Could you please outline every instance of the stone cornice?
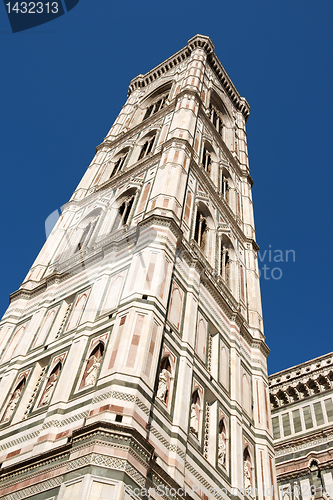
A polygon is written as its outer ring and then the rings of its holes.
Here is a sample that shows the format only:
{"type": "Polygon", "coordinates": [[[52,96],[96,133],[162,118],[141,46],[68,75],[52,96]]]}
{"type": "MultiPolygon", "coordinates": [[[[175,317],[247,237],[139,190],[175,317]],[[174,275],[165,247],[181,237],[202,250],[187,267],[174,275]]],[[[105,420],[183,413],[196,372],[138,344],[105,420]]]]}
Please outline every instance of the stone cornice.
{"type": "Polygon", "coordinates": [[[324,355],[294,366],[271,375],[269,377],[271,387],[276,385],[285,383],[287,381],[289,385],[292,381],[297,379],[305,374],[308,376],[314,372],[320,373],[320,371],[325,369],[325,367],[331,366],[333,362],[333,351],[324,355]]]}
{"type": "Polygon", "coordinates": [[[140,74],[129,83],[128,97],[134,91],[146,87],[160,77],[164,75],[171,69],[177,66],[190,57],[191,53],[195,50],[199,48],[206,52],[208,62],[215,73],[223,88],[238,111],[242,113],[246,121],[250,112],[250,107],[245,98],[241,97],[231,80],[229,76],[216,55],[214,51],[214,45],[209,37],[202,35],[196,35],[188,41],[187,46],[182,49],[166,60],[148,72],[144,75],[140,74]]]}
{"type": "Polygon", "coordinates": [[[157,164],[161,157],[162,154],[160,150],[159,152],[153,155],[149,155],[141,160],[128,167],[123,171],[101,184],[95,187],[94,191],[95,193],[104,190],[111,188],[111,189],[115,189],[121,185],[128,183],[135,180],[133,179],[154,165],[157,164]]]}
{"type": "Polygon", "coordinates": [[[298,404],[302,401],[313,397],[317,397],[321,394],[332,392],[333,384],[333,352],[291,368],[269,376],[270,396],[273,414],[278,412],[283,407],[298,404]]]}
{"type": "Polygon", "coordinates": [[[315,442],[318,442],[327,438],[327,442],[331,442],[333,435],[332,425],[328,424],[326,428],[315,431],[312,429],[305,435],[298,436],[294,436],[291,438],[284,438],[282,442],[275,442],[274,447],[276,452],[276,456],[284,455],[298,451],[303,449],[307,449],[309,446],[313,447],[315,442]]]}

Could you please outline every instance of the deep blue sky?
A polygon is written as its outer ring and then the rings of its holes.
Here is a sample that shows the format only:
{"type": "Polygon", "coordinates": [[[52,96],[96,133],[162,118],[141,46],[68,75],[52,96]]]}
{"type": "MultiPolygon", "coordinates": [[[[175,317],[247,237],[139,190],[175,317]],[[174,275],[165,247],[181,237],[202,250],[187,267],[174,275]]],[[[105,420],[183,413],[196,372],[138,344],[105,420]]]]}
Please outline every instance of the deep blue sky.
{"type": "Polygon", "coordinates": [[[198,33],[210,36],[215,45],[217,55],[239,91],[252,106],[248,123],[248,140],[251,172],[254,182],[253,192],[257,238],[262,257],[267,249],[264,264],[270,268],[281,267],[282,279],[261,280],[266,340],[271,350],[268,362],[270,374],[333,350],[331,339],[332,275],[331,254],[332,182],[332,36],[333,4],[331,0],[283,0],[278,2],[257,0],[220,1],[116,2],[109,0],[80,0],[79,4],[69,13],[46,25],[16,34],[11,33],[4,5],[0,9],[1,73],[1,204],[2,224],[0,314],[6,310],[9,294],[18,288],[45,240],[44,222],[48,215],[67,201],[94,155],[95,147],[103,140],[125,100],[129,81],[139,73],[145,73],[186,45],[188,39],[198,33]],[[275,250],[295,250],[296,262],[269,263],[268,249],[275,250]]]}

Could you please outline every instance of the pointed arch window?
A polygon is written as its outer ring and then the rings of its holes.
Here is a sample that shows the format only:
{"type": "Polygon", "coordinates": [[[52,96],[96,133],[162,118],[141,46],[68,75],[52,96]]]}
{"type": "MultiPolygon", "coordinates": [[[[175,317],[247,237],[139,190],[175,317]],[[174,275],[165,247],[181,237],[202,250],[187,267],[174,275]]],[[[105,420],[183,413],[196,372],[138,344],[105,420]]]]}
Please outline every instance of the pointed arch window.
{"type": "Polygon", "coordinates": [[[209,110],[209,116],[212,123],[216,129],[218,133],[222,136],[223,129],[223,125],[222,114],[218,109],[213,103],[210,103],[209,110]]]}
{"type": "Polygon", "coordinates": [[[203,214],[198,210],[197,212],[195,230],[194,238],[195,240],[198,244],[200,248],[204,251],[205,247],[205,243],[207,230],[207,221],[203,214]]]}
{"type": "Polygon", "coordinates": [[[165,105],[168,98],[169,93],[167,93],[162,96],[156,101],[147,108],[144,118],[144,120],[148,118],[162,109],[165,105]]]}
{"type": "Polygon", "coordinates": [[[129,219],[130,214],[132,209],[135,197],[134,193],[133,195],[128,198],[125,200],[123,202],[118,209],[118,210],[120,217],[121,225],[126,225],[129,219]]]}
{"type": "Polygon", "coordinates": [[[202,164],[204,169],[207,173],[209,176],[211,172],[212,161],[212,157],[211,154],[205,146],[203,150],[202,164]]]}
{"type": "Polygon", "coordinates": [[[144,144],[141,150],[138,160],[140,160],[148,156],[152,151],[155,139],[156,136],[154,135],[150,137],[149,137],[144,144]]]}
{"type": "Polygon", "coordinates": [[[221,260],[220,264],[221,274],[222,278],[229,287],[230,284],[230,261],[229,250],[227,246],[223,244],[222,243],[221,250],[221,260]]]}
{"type": "Polygon", "coordinates": [[[113,168],[110,178],[114,177],[115,175],[121,171],[124,165],[128,155],[128,152],[127,152],[123,154],[116,160],[116,161],[113,168]]]}
{"type": "Polygon", "coordinates": [[[90,221],[84,229],[79,242],[75,250],[75,253],[79,251],[85,246],[87,246],[94,230],[97,223],[97,218],[90,220],[90,221]]]}
{"type": "Polygon", "coordinates": [[[222,195],[226,202],[229,203],[229,184],[228,177],[224,174],[222,174],[222,195]]]}
{"type": "Polygon", "coordinates": [[[125,226],[129,224],[133,210],[134,203],[137,195],[137,191],[133,188],[131,188],[118,198],[117,202],[118,206],[116,216],[112,226],[112,231],[116,230],[122,226],[125,226]]]}

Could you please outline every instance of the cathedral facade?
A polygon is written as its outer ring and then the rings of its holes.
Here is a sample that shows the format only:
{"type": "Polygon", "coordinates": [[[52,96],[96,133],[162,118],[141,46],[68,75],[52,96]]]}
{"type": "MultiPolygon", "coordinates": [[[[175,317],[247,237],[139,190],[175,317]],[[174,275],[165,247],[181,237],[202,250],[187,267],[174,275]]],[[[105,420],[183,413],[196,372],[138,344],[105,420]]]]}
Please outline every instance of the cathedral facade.
{"type": "Polygon", "coordinates": [[[274,456],[267,371],[268,350],[264,339],[253,211],[245,125],[250,111],[247,101],[241,97],[221,64],[208,37],[197,35],[181,50],[145,75],[139,75],[129,84],[128,99],[103,142],[97,147],[95,156],[18,291],[11,294],[9,307],[0,324],[0,431],[0,497],[9,500],[121,500],[125,498],[261,499],[276,498],[274,456]]]}
{"type": "Polygon", "coordinates": [[[276,455],[276,468],[280,500],[309,500],[321,497],[325,499],[333,498],[333,423],[333,352],[274,374],[269,377],[270,393],[274,442],[276,455]]]}

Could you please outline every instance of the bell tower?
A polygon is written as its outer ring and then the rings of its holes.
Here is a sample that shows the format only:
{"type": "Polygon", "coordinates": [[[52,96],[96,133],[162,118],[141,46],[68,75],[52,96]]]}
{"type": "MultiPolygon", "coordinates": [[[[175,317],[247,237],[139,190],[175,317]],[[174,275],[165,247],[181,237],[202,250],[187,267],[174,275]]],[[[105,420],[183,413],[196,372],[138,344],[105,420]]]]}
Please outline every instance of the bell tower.
{"type": "Polygon", "coordinates": [[[12,294],[10,305],[0,324],[0,389],[2,405],[0,415],[0,498],[108,500],[129,497],[167,497],[263,499],[275,498],[275,470],[270,418],[266,359],[269,351],[264,340],[253,212],[245,126],[250,109],[246,100],[240,96],[216,55],[210,38],[198,34],[181,50],[145,75],[140,75],[130,82],[127,101],[86,171],[19,290],[12,294]]]}

